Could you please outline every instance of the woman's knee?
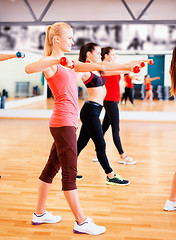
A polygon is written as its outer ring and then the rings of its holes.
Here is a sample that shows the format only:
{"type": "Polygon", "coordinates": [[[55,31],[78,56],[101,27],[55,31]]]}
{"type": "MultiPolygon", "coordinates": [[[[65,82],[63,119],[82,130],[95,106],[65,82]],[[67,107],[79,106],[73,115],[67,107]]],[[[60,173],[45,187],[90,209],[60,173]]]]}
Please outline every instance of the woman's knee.
{"type": "Polygon", "coordinates": [[[96,150],[97,154],[100,153],[105,152],[106,146],[106,145],[105,141],[102,141],[97,144],[96,145],[96,150]]]}
{"type": "Polygon", "coordinates": [[[67,171],[62,171],[62,189],[63,191],[67,191],[77,189],[76,183],[77,169],[67,169],[67,171]]]}
{"type": "Polygon", "coordinates": [[[60,159],[62,168],[62,189],[65,190],[73,190],[77,188],[76,185],[77,167],[77,155],[75,151],[76,150],[72,151],[72,149],[68,149],[68,150],[59,155],[60,159]]]}

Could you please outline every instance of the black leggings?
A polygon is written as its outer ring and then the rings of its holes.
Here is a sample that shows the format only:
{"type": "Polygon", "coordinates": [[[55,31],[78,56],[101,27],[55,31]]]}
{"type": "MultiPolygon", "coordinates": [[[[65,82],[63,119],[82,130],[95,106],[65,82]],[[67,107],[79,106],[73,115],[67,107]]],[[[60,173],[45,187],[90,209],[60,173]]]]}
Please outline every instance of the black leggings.
{"type": "Polygon", "coordinates": [[[133,105],[133,94],[132,90],[134,89],[126,87],[125,86],[125,91],[121,100],[122,102],[125,98],[125,103],[126,103],[128,96],[130,101],[133,105]]]}
{"type": "Polygon", "coordinates": [[[119,134],[119,113],[118,102],[110,101],[104,101],[104,105],[105,111],[106,109],[105,115],[102,126],[103,131],[104,135],[105,133],[108,129],[111,124],[112,130],[113,140],[116,147],[119,153],[119,154],[123,154],[124,152],[122,148],[121,142],[119,134]]]}
{"type": "Polygon", "coordinates": [[[100,163],[106,174],[110,173],[113,171],[109,164],[106,154],[106,149],[105,151],[106,146],[103,134],[103,132],[101,124],[99,117],[100,114],[103,106],[97,103],[89,101],[86,101],[82,108],[80,113],[80,117],[82,122],[82,125],[77,143],[77,150],[78,156],[82,150],[88,143],[90,138],[92,139],[95,145],[97,154],[97,157],[100,163]]]}

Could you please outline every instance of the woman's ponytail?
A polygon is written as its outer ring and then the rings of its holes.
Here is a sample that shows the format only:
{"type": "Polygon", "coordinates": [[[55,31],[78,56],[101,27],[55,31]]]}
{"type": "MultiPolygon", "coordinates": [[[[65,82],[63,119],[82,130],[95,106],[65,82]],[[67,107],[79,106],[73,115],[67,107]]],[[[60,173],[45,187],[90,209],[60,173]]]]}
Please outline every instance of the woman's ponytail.
{"type": "Polygon", "coordinates": [[[47,27],[46,36],[45,40],[44,51],[43,55],[46,57],[46,56],[50,56],[52,52],[52,47],[50,41],[49,35],[50,33],[51,25],[47,27]]]}
{"type": "Polygon", "coordinates": [[[84,45],[80,48],[79,59],[79,61],[84,62],[86,62],[87,52],[92,52],[95,48],[96,47],[100,46],[99,45],[95,43],[91,42],[89,43],[88,43],[84,45]]]}
{"type": "Polygon", "coordinates": [[[171,63],[170,68],[171,83],[171,87],[170,92],[172,96],[175,96],[176,94],[176,46],[173,50],[171,63]]]}
{"type": "Polygon", "coordinates": [[[81,46],[79,54],[79,61],[84,62],[86,62],[86,56],[85,45],[81,46]]]}
{"type": "Polygon", "coordinates": [[[65,30],[70,29],[72,29],[71,26],[66,23],[62,22],[58,22],[54,23],[54,24],[47,27],[45,42],[44,49],[44,56],[50,56],[52,52],[53,48],[53,38],[56,36],[61,36],[65,30]]]}

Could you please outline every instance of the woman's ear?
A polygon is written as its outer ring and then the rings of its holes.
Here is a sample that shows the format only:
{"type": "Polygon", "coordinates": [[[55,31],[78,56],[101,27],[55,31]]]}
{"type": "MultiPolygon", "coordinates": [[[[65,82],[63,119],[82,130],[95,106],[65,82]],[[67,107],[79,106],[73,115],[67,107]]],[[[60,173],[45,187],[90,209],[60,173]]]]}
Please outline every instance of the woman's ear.
{"type": "Polygon", "coordinates": [[[53,46],[55,42],[58,43],[60,42],[60,37],[58,36],[54,36],[53,39],[53,46]]]}
{"type": "Polygon", "coordinates": [[[91,56],[91,52],[89,50],[86,54],[86,56],[87,58],[91,56]]]}
{"type": "Polygon", "coordinates": [[[105,60],[108,60],[109,55],[107,54],[105,54],[104,57],[105,60]]]}

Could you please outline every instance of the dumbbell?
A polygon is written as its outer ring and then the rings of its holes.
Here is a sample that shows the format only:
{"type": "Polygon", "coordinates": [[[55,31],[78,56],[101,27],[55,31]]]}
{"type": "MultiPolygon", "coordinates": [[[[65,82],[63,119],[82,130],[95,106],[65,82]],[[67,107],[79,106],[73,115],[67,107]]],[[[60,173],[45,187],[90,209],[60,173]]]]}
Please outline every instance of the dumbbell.
{"type": "Polygon", "coordinates": [[[60,60],[60,64],[63,66],[66,66],[68,63],[68,59],[66,57],[62,57],[60,60]]]}
{"type": "MultiPolygon", "coordinates": [[[[16,54],[17,58],[21,58],[22,56],[22,54],[19,50],[16,54]]],[[[25,56],[25,54],[23,54],[23,59],[25,56]]]]}
{"type": "Polygon", "coordinates": [[[74,61],[72,61],[72,64],[68,66],[69,61],[68,60],[66,57],[62,57],[60,60],[60,64],[63,66],[65,66],[72,69],[76,66],[75,65],[74,61]]]}
{"type": "Polygon", "coordinates": [[[133,72],[136,74],[140,72],[140,70],[139,66],[135,66],[133,69],[133,72]]]}
{"type": "Polygon", "coordinates": [[[153,59],[149,60],[149,65],[153,65],[154,63],[153,59]]]}
{"type": "Polygon", "coordinates": [[[141,68],[145,67],[145,62],[141,62],[140,65],[141,68]]]}

